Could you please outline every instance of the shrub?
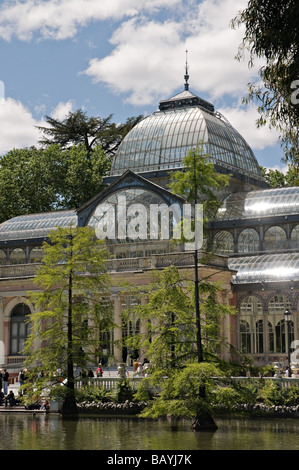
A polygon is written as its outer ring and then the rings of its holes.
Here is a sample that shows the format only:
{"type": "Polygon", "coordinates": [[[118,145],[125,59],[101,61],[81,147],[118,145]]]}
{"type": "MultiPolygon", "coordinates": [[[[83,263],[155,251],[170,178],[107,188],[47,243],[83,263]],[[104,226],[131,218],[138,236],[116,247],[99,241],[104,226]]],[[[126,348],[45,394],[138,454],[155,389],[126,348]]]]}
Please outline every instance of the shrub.
{"type": "Polygon", "coordinates": [[[87,403],[96,402],[101,402],[105,403],[107,402],[114,401],[113,398],[113,391],[107,390],[102,387],[98,387],[94,385],[88,385],[90,386],[86,386],[79,388],[81,389],[76,390],[76,398],[78,402],[89,402],[87,403]]]}
{"type": "Polygon", "coordinates": [[[257,401],[264,403],[270,406],[273,405],[283,405],[284,403],[282,389],[280,389],[279,385],[275,383],[270,380],[265,382],[263,387],[258,390],[257,397],[257,401]]]}

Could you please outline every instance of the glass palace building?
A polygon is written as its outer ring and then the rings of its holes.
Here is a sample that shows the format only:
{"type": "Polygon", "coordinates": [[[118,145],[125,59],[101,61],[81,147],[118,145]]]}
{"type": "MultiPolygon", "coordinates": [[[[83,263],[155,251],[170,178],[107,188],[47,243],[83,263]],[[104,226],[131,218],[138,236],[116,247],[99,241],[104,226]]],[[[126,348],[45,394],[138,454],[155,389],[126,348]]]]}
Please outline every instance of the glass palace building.
{"type": "MultiPolygon", "coordinates": [[[[199,277],[209,274],[211,281],[220,281],[222,286],[219,301],[236,307],[237,314],[223,319],[223,327],[229,343],[242,352],[252,356],[254,363],[262,365],[274,362],[286,363],[292,340],[298,339],[299,249],[299,186],[270,190],[261,175],[259,165],[250,147],[238,132],[210,103],[191,93],[186,80],[184,91],[168,99],[161,101],[158,110],[142,120],[127,134],[115,155],[110,173],[105,178],[105,189],[81,207],[73,210],[19,216],[0,224],[0,341],[2,345],[2,365],[12,368],[22,363],[23,358],[20,354],[26,335],[25,317],[35,308],[27,302],[27,292],[34,289],[33,281],[36,268],[42,261],[43,253],[41,247],[50,230],[70,224],[95,227],[95,234],[103,226],[104,208],[124,215],[115,219],[113,236],[107,238],[112,257],[109,266],[114,286],[111,291],[117,328],[106,334],[111,363],[129,359],[128,350],[117,347],[113,341],[121,339],[127,335],[142,332],[146,327],[134,313],[137,298],[118,287],[124,279],[135,286],[147,285],[152,279],[153,271],[175,264],[192,278],[194,274],[193,252],[160,236],[164,218],[151,220],[147,219],[152,207],[174,207],[170,235],[180,219],[185,200],[169,191],[171,173],[183,169],[183,160],[188,151],[202,144],[218,172],[231,175],[230,184],[218,194],[223,203],[216,216],[209,226],[209,235],[213,240],[216,252],[210,265],[198,264],[199,277]],[[138,207],[146,208],[143,221],[155,231],[156,237],[137,236],[134,230],[129,233],[123,229],[129,228],[138,207]],[[122,311],[131,307],[131,315],[126,322],[122,322],[122,311]],[[286,324],[285,310],[291,312],[291,320],[286,324]]],[[[223,351],[224,357],[229,358],[230,351],[223,351]]],[[[169,222],[167,211],[164,219],[169,222]]]]}

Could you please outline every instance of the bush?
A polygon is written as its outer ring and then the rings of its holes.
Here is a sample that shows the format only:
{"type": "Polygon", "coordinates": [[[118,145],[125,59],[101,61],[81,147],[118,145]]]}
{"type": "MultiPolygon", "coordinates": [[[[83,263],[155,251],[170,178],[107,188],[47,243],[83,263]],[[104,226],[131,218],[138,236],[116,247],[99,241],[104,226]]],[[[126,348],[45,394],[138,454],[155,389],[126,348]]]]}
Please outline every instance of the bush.
{"type": "Polygon", "coordinates": [[[214,405],[219,405],[224,406],[224,407],[229,409],[230,407],[240,403],[240,396],[238,392],[232,387],[228,386],[226,387],[220,387],[211,394],[212,396],[212,400],[214,405]]]}
{"type": "Polygon", "coordinates": [[[87,403],[96,402],[100,402],[105,403],[109,402],[114,401],[114,396],[113,391],[104,389],[103,387],[98,387],[94,385],[88,385],[90,386],[86,386],[79,388],[81,389],[76,390],[76,396],[77,402],[89,402],[87,403]]]}
{"type": "Polygon", "coordinates": [[[295,406],[299,404],[299,387],[293,384],[289,387],[285,388],[281,390],[281,393],[284,405],[289,406],[295,406]]]}
{"type": "Polygon", "coordinates": [[[284,403],[283,395],[282,390],[279,386],[279,385],[275,383],[270,380],[265,382],[263,387],[258,390],[257,397],[257,401],[263,403],[264,403],[270,406],[273,405],[283,405],[284,403]]]}
{"type": "Polygon", "coordinates": [[[125,380],[122,380],[117,383],[116,392],[116,399],[118,403],[123,403],[127,401],[133,401],[134,395],[134,393],[132,389],[128,380],[124,379],[125,380]]]}

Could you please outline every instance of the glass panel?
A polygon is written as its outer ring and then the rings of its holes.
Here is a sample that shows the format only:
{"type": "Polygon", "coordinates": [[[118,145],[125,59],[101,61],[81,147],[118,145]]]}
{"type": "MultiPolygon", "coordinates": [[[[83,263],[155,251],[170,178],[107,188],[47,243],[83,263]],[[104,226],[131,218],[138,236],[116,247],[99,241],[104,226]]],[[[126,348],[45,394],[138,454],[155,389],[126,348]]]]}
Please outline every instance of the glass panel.
{"type": "Polygon", "coordinates": [[[72,224],[76,226],[77,224],[77,215],[75,211],[58,211],[54,212],[19,216],[0,224],[0,239],[5,241],[15,239],[26,239],[42,237],[46,237],[50,230],[57,228],[59,226],[64,227],[72,224]]]}
{"type": "Polygon", "coordinates": [[[286,235],[284,229],[278,226],[274,226],[272,227],[271,227],[266,231],[264,239],[265,243],[265,250],[270,251],[279,250],[287,248],[287,244],[286,235]]]}
{"type": "Polygon", "coordinates": [[[238,272],[233,277],[232,283],[245,283],[253,281],[258,282],[277,281],[297,279],[299,275],[299,253],[280,253],[282,254],[277,254],[254,256],[250,256],[242,258],[230,258],[228,261],[229,268],[238,272]]]}
{"type": "Polygon", "coordinates": [[[19,335],[22,337],[24,337],[26,332],[26,327],[25,323],[19,323],[19,335]]]}
{"type": "Polygon", "coordinates": [[[26,257],[25,253],[23,249],[15,248],[10,254],[10,264],[25,264],[26,262],[26,257]]]}
{"type": "Polygon", "coordinates": [[[251,338],[249,325],[246,321],[242,320],[240,320],[240,350],[244,353],[251,353],[251,338]]]}
{"type": "Polygon", "coordinates": [[[12,323],[11,326],[11,331],[12,337],[16,337],[18,333],[18,324],[16,323],[12,323]]]}
{"type": "Polygon", "coordinates": [[[121,144],[113,160],[111,174],[116,175],[122,173],[122,169],[131,169],[137,172],[145,170],[147,166],[145,158],[141,153],[141,149],[148,149],[153,157],[153,169],[158,169],[161,158],[169,169],[174,164],[169,158],[169,149],[174,148],[176,155],[181,155],[181,163],[183,158],[180,151],[180,147],[187,147],[187,151],[195,147],[203,140],[210,144],[211,154],[211,159],[216,160],[228,167],[255,176],[260,176],[260,171],[258,163],[253,153],[245,141],[219,113],[215,114],[206,111],[198,106],[172,109],[162,112],[157,112],[139,122],[125,138],[121,144]]]}
{"type": "Polygon", "coordinates": [[[255,229],[245,229],[239,234],[238,241],[238,252],[243,253],[257,252],[259,248],[259,236],[255,229]]]}
{"type": "Polygon", "coordinates": [[[111,248],[120,259],[125,251],[118,245],[122,244],[126,245],[131,244],[130,257],[136,257],[137,253],[144,252],[146,242],[153,244],[152,248],[153,252],[161,249],[161,241],[164,240],[168,242],[172,237],[176,226],[180,223],[182,213],[181,207],[177,202],[171,205],[158,195],[150,191],[143,189],[132,188],[117,191],[100,203],[94,211],[89,220],[88,225],[95,228],[95,232],[98,238],[108,238],[111,248]]]}
{"type": "Polygon", "coordinates": [[[19,350],[18,346],[18,342],[17,339],[12,339],[11,344],[11,354],[14,355],[18,354],[19,350]]]}
{"type": "Polygon", "coordinates": [[[39,263],[41,262],[44,255],[43,249],[40,245],[40,247],[34,247],[30,252],[30,263],[39,263]]]}
{"type": "Polygon", "coordinates": [[[216,234],[213,241],[213,246],[215,251],[219,253],[233,253],[234,251],[234,242],[233,237],[231,233],[226,231],[221,231],[216,234]]]}
{"type": "Polygon", "coordinates": [[[225,199],[223,205],[218,212],[217,216],[217,220],[229,220],[235,218],[258,218],[269,215],[275,215],[298,214],[299,210],[299,187],[292,187],[287,188],[280,188],[258,191],[251,191],[247,193],[236,193],[232,194],[225,199]]]}

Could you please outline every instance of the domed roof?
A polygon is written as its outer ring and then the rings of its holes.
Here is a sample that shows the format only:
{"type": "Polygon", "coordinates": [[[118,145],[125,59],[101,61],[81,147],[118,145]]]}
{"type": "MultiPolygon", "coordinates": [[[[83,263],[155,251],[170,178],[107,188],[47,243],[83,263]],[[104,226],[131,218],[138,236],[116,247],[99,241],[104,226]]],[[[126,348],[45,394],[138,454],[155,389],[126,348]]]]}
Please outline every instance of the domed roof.
{"type": "Polygon", "coordinates": [[[219,112],[215,111],[214,106],[206,101],[195,95],[186,87],[184,91],[167,100],[160,102],[159,110],[142,120],[129,132],[120,145],[112,163],[111,176],[121,175],[125,170],[129,169],[136,173],[155,172],[183,167],[183,159],[189,150],[197,147],[199,143],[203,142],[205,151],[210,157],[216,168],[220,167],[238,178],[262,181],[259,165],[250,147],[244,139],[219,112]]]}

